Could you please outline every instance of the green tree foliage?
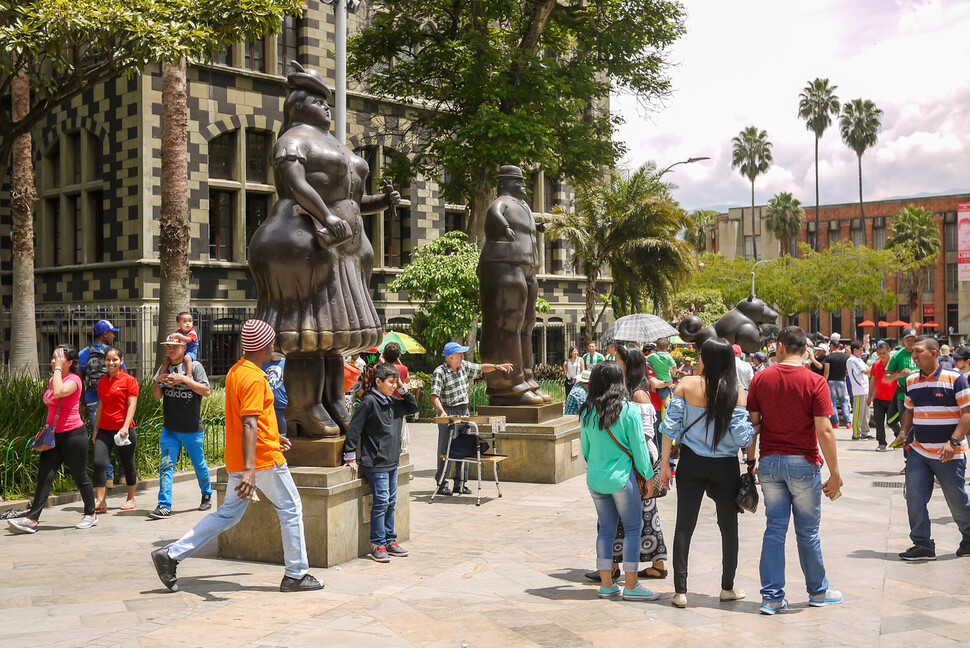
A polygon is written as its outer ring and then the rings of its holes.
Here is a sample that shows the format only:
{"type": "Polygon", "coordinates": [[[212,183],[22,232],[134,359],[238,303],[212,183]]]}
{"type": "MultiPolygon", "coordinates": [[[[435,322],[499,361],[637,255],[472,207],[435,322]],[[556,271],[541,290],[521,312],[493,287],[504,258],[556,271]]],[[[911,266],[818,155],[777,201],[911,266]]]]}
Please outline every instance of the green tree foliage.
{"type": "Polygon", "coordinates": [[[692,245],[698,253],[705,253],[707,244],[707,234],[708,228],[714,225],[718,213],[716,210],[704,209],[700,209],[690,213],[690,223],[687,228],[684,235],[685,240],[692,245]]]}
{"type": "Polygon", "coordinates": [[[829,85],[828,79],[817,78],[808,84],[799,96],[798,116],[806,121],[806,128],[815,134],[815,235],[813,241],[813,247],[816,253],[819,249],[819,220],[818,143],[825,131],[831,124],[833,116],[839,113],[840,103],[835,93],[837,86],[829,85]]]}
{"type": "MultiPolygon", "coordinates": [[[[732,140],[732,169],[736,169],[751,182],[751,205],[753,214],[755,206],[754,184],[757,177],[767,172],[773,161],[771,150],[772,143],[768,141],[766,131],[757,129],[754,125],[745,128],[736,136],[732,140]]],[[[758,259],[758,252],[756,242],[754,248],[754,258],[758,259]]],[[[742,217],[742,241],[744,238],[744,221],[742,217]]]]}
{"type": "Polygon", "coordinates": [[[908,205],[891,219],[889,225],[893,233],[886,241],[887,247],[897,250],[902,257],[901,276],[904,286],[907,290],[911,316],[915,318],[919,311],[918,307],[926,279],[927,271],[931,271],[942,248],[940,233],[933,213],[914,205],[908,205]]]}
{"type": "Polygon", "coordinates": [[[205,57],[222,42],[236,42],[248,36],[255,37],[267,31],[279,32],[286,14],[302,13],[305,3],[301,0],[138,0],[0,0],[0,97],[8,94],[12,79],[22,71],[29,79],[32,92],[30,110],[15,122],[6,111],[0,111],[0,159],[8,159],[13,140],[31,129],[57,107],[85,90],[120,74],[135,74],[149,64],[163,61],[176,63],[183,57],[191,60],[205,57]]]}
{"type": "Polygon", "coordinates": [[[862,157],[865,151],[876,144],[881,123],[882,110],[878,108],[871,100],[853,99],[845,104],[840,119],[840,131],[843,142],[857,154],[858,166],[860,210],[863,226],[863,244],[867,246],[863,197],[862,168],[862,157]]]}
{"type": "Polygon", "coordinates": [[[769,199],[766,209],[766,216],[765,227],[779,239],[780,255],[787,254],[789,241],[801,231],[803,222],[804,210],[801,206],[801,202],[789,192],[781,192],[769,199]]]}
{"type": "Polygon", "coordinates": [[[694,264],[694,256],[690,245],[676,236],[690,223],[687,215],[669,195],[668,187],[659,180],[654,163],[648,163],[626,177],[615,169],[608,177],[576,186],[574,211],[558,207],[547,222],[547,236],[568,240],[574,260],[579,261],[586,280],[586,300],[584,320],[584,335],[586,342],[592,340],[593,329],[614,296],[630,312],[641,310],[645,298],[660,304],[668,302],[670,294],[689,278],[694,264]],[[598,282],[606,265],[611,269],[613,280],[611,294],[604,299],[600,314],[594,322],[594,311],[599,297],[598,282]]]}
{"type": "Polygon", "coordinates": [[[714,323],[729,310],[725,304],[719,291],[706,288],[702,289],[688,288],[677,293],[673,298],[670,311],[671,319],[677,321],[689,315],[698,315],[706,326],[714,323]]]}
{"type": "Polygon", "coordinates": [[[407,291],[408,303],[420,305],[426,326],[422,332],[424,340],[430,348],[440,348],[445,342],[455,339],[466,339],[473,324],[481,318],[479,298],[479,283],[476,271],[481,250],[461,232],[450,232],[416,249],[411,262],[404,270],[388,287],[390,292],[407,291]]]}
{"type": "Polygon", "coordinates": [[[665,49],[684,33],[684,8],[674,0],[455,0],[378,0],[372,4],[370,21],[349,42],[349,73],[366,84],[369,92],[398,101],[418,103],[432,109],[412,112],[401,129],[424,154],[409,158],[414,171],[440,177],[447,200],[470,205],[468,232],[473,241],[483,240],[483,223],[497,168],[502,164],[537,165],[553,176],[589,183],[621,153],[621,146],[610,137],[617,121],[602,104],[612,89],[631,91],[648,104],[670,93],[665,49]]]}

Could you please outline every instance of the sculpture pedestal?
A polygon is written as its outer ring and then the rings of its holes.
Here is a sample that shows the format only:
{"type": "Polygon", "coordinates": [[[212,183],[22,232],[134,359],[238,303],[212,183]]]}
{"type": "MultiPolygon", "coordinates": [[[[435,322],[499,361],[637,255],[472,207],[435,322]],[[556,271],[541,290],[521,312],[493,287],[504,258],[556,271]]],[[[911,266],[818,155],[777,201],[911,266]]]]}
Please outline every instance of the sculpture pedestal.
{"type": "MultiPolygon", "coordinates": [[[[575,415],[561,416],[541,423],[507,423],[505,432],[496,432],[496,452],[508,456],[500,465],[500,480],[505,481],[535,483],[558,483],[584,473],[586,469],[580,446],[580,424],[575,415]]],[[[486,408],[479,408],[479,413],[486,408]]]]}
{"type": "Polygon", "coordinates": [[[493,417],[501,416],[506,418],[507,423],[537,424],[544,423],[563,416],[563,403],[558,402],[534,406],[530,405],[518,406],[481,406],[477,408],[477,415],[493,417]]]}
{"type": "Polygon", "coordinates": [[[292,447],[286,454],[287,463],[291,467],[340,467],[344,465],[343,456],[343,448],[345,436],[315,439],[303,437],[294,437],[290,439],[292,447]]]}
{"type": "MultiPolygon", "coordinates": [[[[369,538],[372,497],[368,484],[348,467],[329,468],[321,467],[291,467],[291,473],[302,501],[305,533],[309,564],[313,567],[327,568],[369,554],[372,549],[369,538]]],[[[283,556],[279,522],[274,507],[260,492],[260,501],[251,503],[240,523],[218,537],[218,555],[223,558],[283,564],[283,556]]],[[[398,495],[395,518],[395,529],[401,542],[408,540],[410,535],[410,474],[413,469],[408,454],[404,452],[398,472],[398,495]]],[[[226,469],[220,467],[213,485],[220,506],[224,501],[228,476],[226,469]]]]}

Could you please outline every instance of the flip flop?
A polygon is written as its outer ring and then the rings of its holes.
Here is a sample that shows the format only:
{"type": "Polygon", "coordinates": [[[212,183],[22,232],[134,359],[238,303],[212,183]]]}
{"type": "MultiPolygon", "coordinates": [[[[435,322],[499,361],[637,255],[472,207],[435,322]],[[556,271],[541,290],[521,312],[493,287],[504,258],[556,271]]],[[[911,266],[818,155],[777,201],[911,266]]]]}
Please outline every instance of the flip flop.
{"type": "Polygon", "coordinates": [[[126,511],[131,510],[136,510],[137,506],[134,500],[128,500],[118,509],[126,511]]]}
{"type": "Polygon", "coordinates": [[[638,577],[642,578],[657,579],[665,579],[668,575],[668,570],[664,569],[660,569],[653,567],[648,567],[638,572],[638,577]],[[647,572],[652,571],[657,573],[659,575],[653,575],[647,572]]]}
{"type": "Polygon", "coordinates": [[[96,506],[95,513],[97,514],[106,513],[108,509],[106,505],[106,503],[96,506]]]}

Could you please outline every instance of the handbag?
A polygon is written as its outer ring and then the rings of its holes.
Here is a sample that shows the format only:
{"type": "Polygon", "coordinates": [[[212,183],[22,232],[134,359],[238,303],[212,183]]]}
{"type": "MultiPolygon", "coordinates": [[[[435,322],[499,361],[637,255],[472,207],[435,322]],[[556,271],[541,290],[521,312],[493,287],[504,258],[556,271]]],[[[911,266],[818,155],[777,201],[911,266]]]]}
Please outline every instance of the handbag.
{"type": "Polygon", "coordinates": [[[54,425],[43,425],[36,434],[30,445],[32,449],[38,452],[43,452],[55,448],[55,435],[54,430],[58,421],[62,399],[58,398],[58,403],[55,412],[54,425]]]}
{"type": "Polygon", "coordinates": [[[759,500],[759,495],[756,488],[754,475],[749,471],[742,475],[736,500],[737,505],[742,509],[753,513],[757,511],[759,500]]]}
{"type": "Polygon", "coordinates": [[[666,495],[666,489],[663,488],[660,482],[659,469],[659,460],[653,465],[654,473],[652,478],[648,480],[637,470],[636,465],[631,453],[617,440],[607,426],[606,430],[613,441],[631,460],[632,464],[632,469],[635,475],[642,499],[660,498],[666,495]],[[650,485],[653,487],[651,492],[650,485]]]}

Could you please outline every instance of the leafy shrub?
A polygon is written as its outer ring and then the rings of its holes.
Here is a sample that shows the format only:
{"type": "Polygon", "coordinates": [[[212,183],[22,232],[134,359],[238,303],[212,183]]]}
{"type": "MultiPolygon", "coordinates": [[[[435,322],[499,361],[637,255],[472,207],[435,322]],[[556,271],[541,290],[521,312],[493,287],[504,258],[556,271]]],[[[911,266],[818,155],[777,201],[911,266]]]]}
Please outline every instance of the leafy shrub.
{"type": "Polygon", "coordinates": [[[558,364],[541,363],[534,366],[533,372],[537,381],[552,380],[565,380],[565,373],[562,366],[558,364]]]}

